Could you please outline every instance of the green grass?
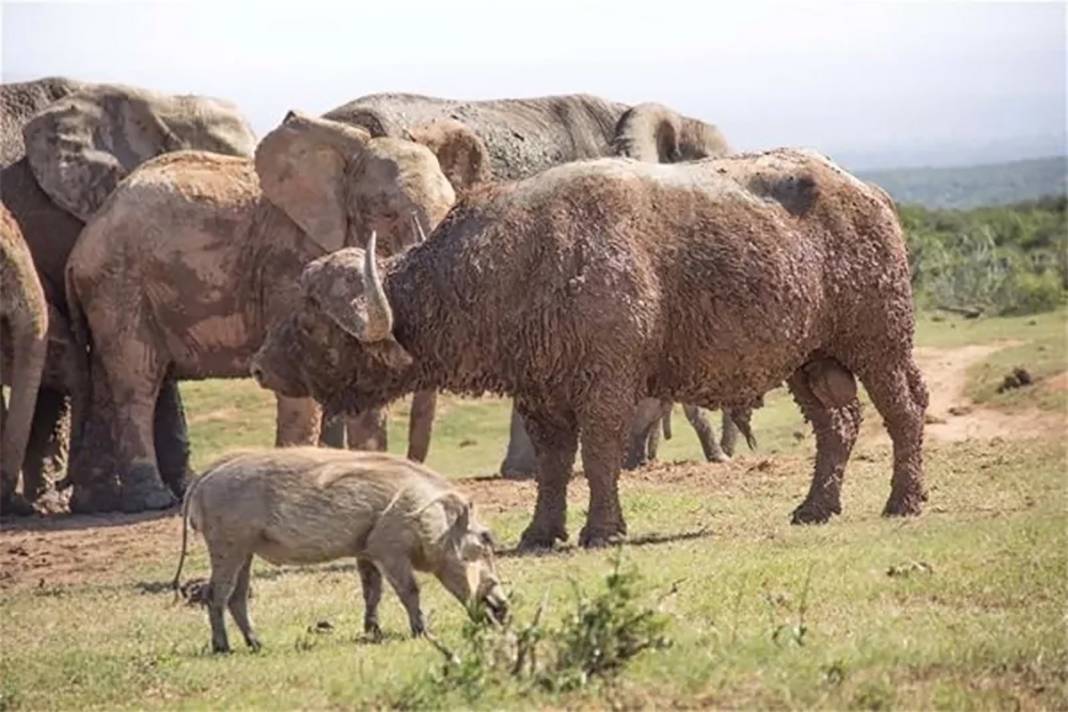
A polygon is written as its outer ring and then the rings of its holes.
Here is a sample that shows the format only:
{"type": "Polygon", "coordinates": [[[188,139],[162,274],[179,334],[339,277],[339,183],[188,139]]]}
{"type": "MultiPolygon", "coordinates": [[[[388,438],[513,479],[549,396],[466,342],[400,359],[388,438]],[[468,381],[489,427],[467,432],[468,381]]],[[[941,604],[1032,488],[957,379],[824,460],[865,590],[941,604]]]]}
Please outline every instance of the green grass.
{"type": "MultiPolygon", "coordinates": [[[[643,574],[646,600],[656,601],[678,581],[678,592],[663,600],[673,647],[640,655],[618,680],[562,695],[510,685],[490,686],[475,704],[479,708],[639,707],[1056,709],[1068,707],[1068,650],[1064,618],[1068,596],[1068,492],[1064,438],[927,443],[926,458],[930,500],[922,518],[889,521],[878,516],[889,489],[891,450],[882,441],[864,440],[854,452],[843,494],[844,514],[824,527],[791,527],[787,515],[807,491],[813,438],[792,436],[804,427],[788,395],[778,390],[756,417],[759,453],[742,453],[729,465],[693,471],[672,469],[621,478],[621,492],[632,537],[669,535],[667,542],[626,547],[624,558],[643,574]],[[803,645],[774,631],[804,624],[803,645]],[[801,605],[807,577],[812,588],[801,605]]],[[[0,589],[0,709],[139,708],[245,709],[401,707],[441,662],[431,645],[403,637],[407,621],[393,593],[387,592],[382,611],[388,641],[372,646],[360,638],[361,606],[354,568],[348,561],[317,567],[277,569],[259,561],[254,566],[252,614],[265,650],[258,655],[245,652],[231,623],[235,653],[221,658],[208,653],[209,631],[205,611],[173,604],[159,586],[172,576],[178,539],[149,563],[117,559],[107,580],[32,589],[0,589]],[[331,633],[312,632],[320,620],[333,624],[331,633]]],[[[183,383],[197,464],[232,445],[269,444],[274,438],[271,398],[246,382],[183,383]]],[[[509,404],[498,400],[468,401],[446,398],[432,448],[431,465],[453,476],[491,474],[503,456],[509,404]]],[[[612,552],[568,550],[541,557],[503,557],[498,564],[516,599],[516,615],[525,621],[546,595],[548,624],[557,625],[569,607],[573,582],[594,590],[611,567],[612,552]]],[[[1064,311],[1032,318],[920,323],[919,344],[945,346],[1013,339],[1042,373],[1063,356],[1064,311]],[[1041,345],[1056,351],[1040,363],[1041,345]]],[[[424,580],[424,606],[440,639],[455,645],[464,613],[434,580],[424,580]]],[[[482,509],[505,546],[516,543],[533,504],[482,509]]],[[[661,459],[698,459],[700,448],[680,412],[661,459]]],[[[393,411],[391,450],[404,451],[404,406],[393,411]]],[[[570,503],[569,529],[576,534],[585,514],[581,490],[570,503]]],[[[206,575],[205,551],[197,540],[186,576],[206,575]]],[[[450,692],[437,701],[444,708],[466,707],[468,701],[450,692]]],[[[1018,355],[999,351],[993,374],[1018,355]]],[[[979,394],[989,379],[979,370],[971,383],[979,394]]]]}

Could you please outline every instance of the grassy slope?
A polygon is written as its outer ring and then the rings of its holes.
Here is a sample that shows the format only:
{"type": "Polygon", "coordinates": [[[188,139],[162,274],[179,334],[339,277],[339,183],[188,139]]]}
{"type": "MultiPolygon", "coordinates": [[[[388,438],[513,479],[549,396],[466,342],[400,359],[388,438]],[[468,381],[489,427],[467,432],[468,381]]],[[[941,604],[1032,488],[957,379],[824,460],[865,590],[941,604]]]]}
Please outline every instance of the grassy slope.
{"type": "MultiPolygon", "coordinates": [[[[785,516],[804,493],[809,475],[811,438],[793,438],[801,423],[787,397],[778,393],[757,416],[763,450],[700,480],[675,479],[666,487],[650,477],[624,479],[623,495],[632,534],[710,529],[707,537],[628,549],[627,558],[643,572],[652,597],[682,578],[678,595],[668,599],[674,648],[640,658],[618,683],[562,697],[505,689],[489,690],[478,706],[640,705],[840,707],[1063,707],[1068,695],[1068,657],[1063,620],[1068,563],[1064,443],[1057,440],[929,444],[927,459],[932,501],[924,518],[890,522],[877,516],[887,492],[890,449],[875,442],[860,446],[850,467],[842,517],[826,527],[791,528],[785,516]],[[772,640],[776,626],[797,623],[803,582],[811,570],[812,582],[803,624],[808,628],[804,646],[772,640]],[[891,578],[889,567],[924,562],[931,570],[891,578]]],[[[259,656],[241,651],[222,659],[206,654],[209,627],[202,611],[169,605],[169,594],[144,593],[171,576],[173,550],[149,565],[116,564],[124,582],[0,593],[4,638],[0,674],[0,708],[224,707],[267,708],[402,704],[406,687],[420,680],[438,656],[426,643],[395,638],[378,647],[358,642],[360,611],[354,571],[349,563],[284,571],[257,563],[253,612],[266,650],[259,656]],[[321,619],[335,625],[331,635],[308,632],[321,619]]],[[[231,444],[270,444],[269,398],[244,382],[184,385],[199,463],[231,444]]],[[[435,438],[432,464],[453,475],[490,474],[501,456],[508,421],[505,402],[451,402],[435,438]]],[[[554,603],[549,618],[562,617],[572,579],[592,587],[609,568],[607,552],[574,552],[539,558],[504,558],[501,570],[521,598],[517,613],[525,619],[546,590],[554,603]]],[[[1064,362],[1064,312],[1036,318],[920,323],[921,344],[950,345],[1010,338],[1024,341],[1019,357],[1034,358],[1051,345],[1064,362]]],[[[423,591],[437,632],[454,640],[462,611],[430,581],[423,591]]],[[[663,458],[697,457],[697,442],[680,416],[663,458]]],[[[506,512],[490,520],[504,542],[515,542],[530,510],[506,512]]],[[[391,593],[383,605],[385,629],[404,631],[403,613],[391,593]]],[[[203,549],[196,547],[190,572],[206,572],[203,549]]],[[[394,427],[393,449],[403,451],[403,427],[394,427]]],[[[585,513],[577,505],[570,511],[573,531],[585,513]]],[[[449,698],[442,705],[459,706],[466,701],[449,698]]]]}

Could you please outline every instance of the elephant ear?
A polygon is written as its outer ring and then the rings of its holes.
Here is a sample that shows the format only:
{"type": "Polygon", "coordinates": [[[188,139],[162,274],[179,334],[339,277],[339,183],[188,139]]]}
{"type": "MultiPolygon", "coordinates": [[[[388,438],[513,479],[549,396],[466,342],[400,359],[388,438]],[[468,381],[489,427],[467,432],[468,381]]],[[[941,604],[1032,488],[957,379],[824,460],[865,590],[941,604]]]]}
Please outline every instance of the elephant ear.
{"type": "Polygon", "coordinates": [[[489,162],[485,146],[481,139],[466,125],[454,119],[440,119],[414,128],[409,132],[412,140],[427,146],[436,156],[443,172],[457,192],[463,192],[490,178],[489,162]]]}
{"type": "Polygon", "coordinates": [[[207,97],[167,95],[119,85],[86,85],[35,114],[23,127],[27,159],[39,185],[57,205],[85,222],[92,216],[122,179],[142,163],[161,154],[182,149],[200,149],[233,155],[250,155],[255,142],[254,135],[233,106],[207,97]]]}
{"type": "Polygon", "coordinates": [[[264,195],[287,214],[310,238],[330,253],[345,246],[348,230],[345,176],[346,167],[351,159],[361,153],[370,138],[368,131],[330,120],[314,118],[291,110],[281,125],[266,136],[255,150],[255,165],[264,195]]]}
{"type": "Polygon", "coordinates": [[[729,149],[723,136],[715,126],[695,119],[684,117],[663,105],[655,103],[644,103],[633,107],[625,112],[618,121],[612,146],[615,155],[630,157],[645,162],[672,163],[680,161],[725,155],[729,149]]]}

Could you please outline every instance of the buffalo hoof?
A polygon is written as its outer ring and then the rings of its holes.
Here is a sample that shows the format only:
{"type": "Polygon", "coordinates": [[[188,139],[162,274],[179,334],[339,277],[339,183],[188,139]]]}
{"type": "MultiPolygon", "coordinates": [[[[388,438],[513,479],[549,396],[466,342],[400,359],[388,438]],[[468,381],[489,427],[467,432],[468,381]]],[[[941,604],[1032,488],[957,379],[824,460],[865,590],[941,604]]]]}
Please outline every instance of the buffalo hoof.
{"type": "Polygon", "coordinates": [[[137,465],[130,470],[123,482],[122,495],[122,508],[124,512],[133,513],[145,511],[166,509],[175,505],[177,501],[172,493],[163,483],[154,467],[143,465],[137,465]]]}
{"type": "Polygon", "coordinates": [[[563,542],[568,540],[568,533],[564,527],[540,527],[532,524],[522,533],[518,549],[522,551],[531,551],[552,549],[557,540],[563,542]]]}
{"type": "Polygon", "coordinates": [[[604,548],[618,545],[626,541],[626,526],[621,522],[616,524],[599,526],[588,524],[580,531],[579,543],[583,548],[604,548]]]}
{"type": "Polygon", "coordinates": [[[723,464],[729,463],[733,460],[730,456],[722,452],[711,455],[707,458],[709,462],[723,464]]]}
{"type": "Polygon", "coordinates": [[[840,504],[836,503],[831,504],[815,502],[810,500],[807,500],[794,510],[791,519],[791,524],[797,525],[820,524],[826,523],[833,516],[841,513],[841,509],[840,504]]]}
{"type": "Polygon", "coordinates": [[[923,503],[927,498],[925,493],[921,492],[913,492],[899,495],[895,493],[891,495],[884,508],[883,512],[883,516],[889,517],[898,516],[916,516],[922,513],[923,503]]]}

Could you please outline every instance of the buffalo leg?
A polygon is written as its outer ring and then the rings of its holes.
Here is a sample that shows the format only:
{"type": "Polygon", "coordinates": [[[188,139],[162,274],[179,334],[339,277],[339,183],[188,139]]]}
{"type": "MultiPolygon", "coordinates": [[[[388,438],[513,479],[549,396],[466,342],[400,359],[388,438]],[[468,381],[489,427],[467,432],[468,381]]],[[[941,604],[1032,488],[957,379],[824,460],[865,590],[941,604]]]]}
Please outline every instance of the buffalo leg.
{"type": "Polygon", "coordinates": [[[537,498],[532,522],[521,535],[520,549],[551,548],[556,540],[566,541],[568,537],[566,528],[567,486],[572,473],[578,444],[578,430],[574,415],[568,411],[554,412],[524,410],[521,414],[538,456],[537,479],[537,498]]]}
{"type": "Polygon", "coordinates": [[[926,498],[923,480],[922,447],[925,411],[928,403],[928,393],[921,374],[910,354],[905,353],[897,361],[898,365],[889,368],[886,363],[861,375],[861,380],[882,418],[893,443],[893,472],[890,495],[883,513],[887,516],[918,515],[926,498]]]}
{"type": "MultiPolygon", "coordinates": [[[[626,526],[623,516],[618,491],[618,478],[622,463],[629,425],[633,419],[634,404],[622,398],[605,398],[579,413],[578,423],[582,438],[582,457],[583,467],[589,486],[589,504],[587,520],[580,534],[580,544],[587,547],[605,546],[618,542],[626,536],[626,526]]],[[[602,396],[610,390],[602,389],[602,396]]]]}
{"type": "Polygon", "coordinates": [[[284,447],[300,445],[315,445],[319,439],[322,416],[322,411],[318,404],[311,398],[293,398],[277,395],[276,400],[277,405],[276,440],[275,447],[284,447]]]}
{"type": "Polygon", "coordinates": [[[814,392],[807,376],[802,369],[798,369],[788,380],[789,389],[805,417],[812,425],[816,440],[816,453],[815,470],[809,492],[805,499],[793,512],[792,519],[793,524],[825,523],[830,517],[841,512],[840,492],[847,461],[857,437],[861,421],[861,410],[859,401],[855,398],[841,406],[831,406],[821,401],[814,392]]]}
{"type": "Polygon", "coordinates": [[[739,429],[729,409],[725,408],[721,412],[721,434],[720,447],[723,454],[729,458],[735,454],[739,433],[739,429]]]}

